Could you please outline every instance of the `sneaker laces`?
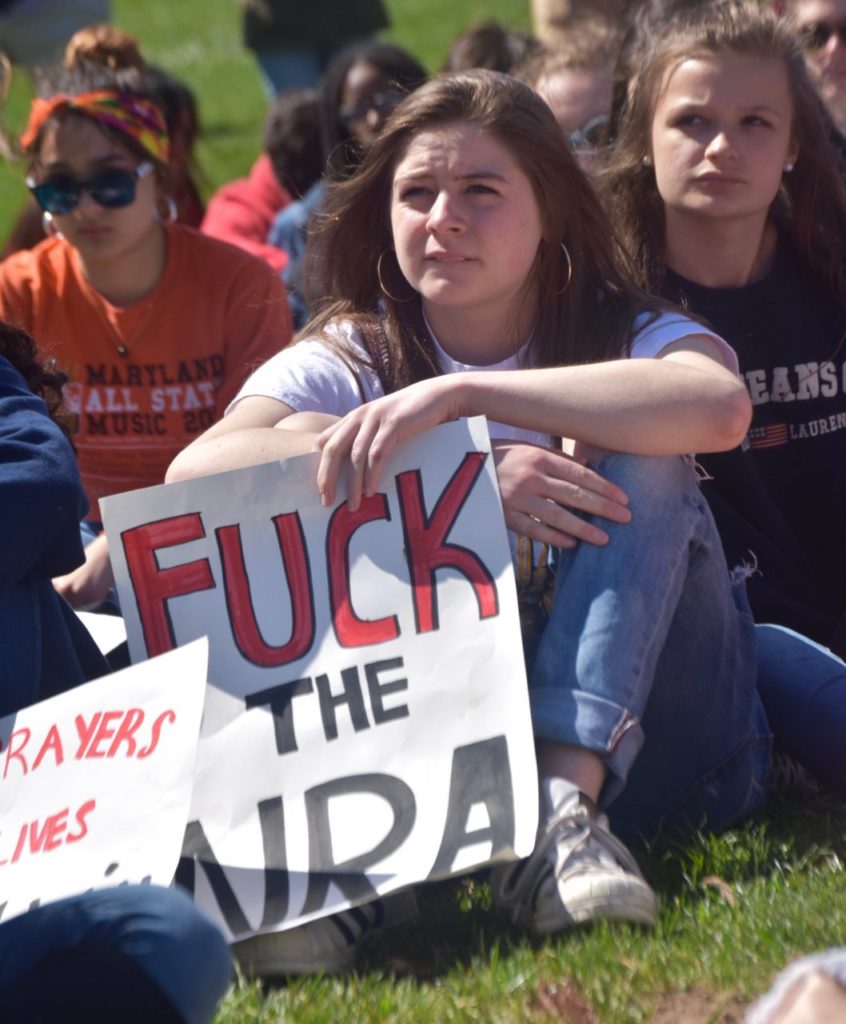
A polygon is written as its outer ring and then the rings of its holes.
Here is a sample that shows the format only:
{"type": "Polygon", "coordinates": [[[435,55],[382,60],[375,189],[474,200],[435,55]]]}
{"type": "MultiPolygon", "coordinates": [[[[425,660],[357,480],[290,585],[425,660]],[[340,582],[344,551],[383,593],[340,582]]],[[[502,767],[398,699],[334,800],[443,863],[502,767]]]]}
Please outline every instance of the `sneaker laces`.
{"type": "Polygon", "coordinates": [[[517,865],[501,884],[502,895],[510,902],[515,900],[515,914],[521,904],[534,905],[534,897],[541,882],[552,872],[557,880],[595,860],[610,867],[619,868],[638,878],[642,878],[641,871],[628,849],[608,829],[605,815],[594,816],[584,802],[586,798],[579,792],[575,808],[571,799],[549,820],[530,857],[517,865]],[[592,844],[598,847],[597,856],[581,857],[592,844]],[[566,835],[566,854],[562,859],[559,842],[566,835]]]}

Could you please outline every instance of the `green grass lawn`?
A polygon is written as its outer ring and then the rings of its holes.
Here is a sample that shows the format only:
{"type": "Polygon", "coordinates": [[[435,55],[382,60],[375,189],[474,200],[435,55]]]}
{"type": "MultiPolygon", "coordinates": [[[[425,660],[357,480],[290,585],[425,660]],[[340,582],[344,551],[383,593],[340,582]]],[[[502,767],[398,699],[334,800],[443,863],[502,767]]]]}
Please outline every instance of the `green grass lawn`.
{"type": "MultiPolygon", "coordinates": [[[[767,988],[773,974],[796,954],[846,942],[846,892],[842,862],[846,855],[846,804],[820,800],[776,808],[769,816],[716,839],[697,839],[680,848],[649,851],[640,857],[664,904],[659,926],[653,933],[603,926],[537,944],[510,928],[487,907],[487,886],[481,878],[429,887],[421,894],[422,918],[369,948],[360,973],[348,979],[304,979],[265,995],[255,983],[234,986],[218,1017],[223,1024],[269,1021],[417,1021],[421,1022],[600,1021],[604,1024],[652,1020],[688,1024],[742,1019],[736,1008],[767,988]]],[[[241,49],[235,0],[113,0],[115,22],[138,35],[148,57],[184,77],[197,92],[206,133],[198,153],[207,192],[229,178],[245,173],[258,151],[264,100],[252,58],[241,49]]],[[[391,0],[392,37],[433,69],[440,65],[452,36],[476,19],[494,16],[515,27],[528,28],[527,0],[391,0]]],[[[20,170],[1,169],[0,232],[4,235],[25,194],[20,170]]],[[[7,122],[19,129],[27,115],[28,83],[19,75],[7,111],[7,122]]]]}
{"type": "MultiPolygon", "coordinates": [[[[242,48],[236,0],[112,0],[113,22],[140,38],[145,56],[188,81],[199,99],[205,134],[198,151],[202,190],[207,194],[225,181],[245,174],[261,148],[261,129],[266,103],[252,55],[242,48]]],[[[529,28],[528,0],[387,0],[393,21],[388,37],[413,52],[428,67],[435,70],[442,61],[452,38],[471,23],[486,18],[496,18],[513,27],[529,28]]],[[[0,166],[0,239],[5,237],[26,195],[23,169],[0,166]]],[[[25,124],[32,87],[24,74],[16,75],[6,111],[5,123],[18,132],[25,124]]]]}
{"type": "Polygon", "coordinates": [[[846,943],[846,897],[843,862],[846,852],[846,803],[827,797],[776,805],[768,815],[719,837],[694,837],[682,845],[637,853],[662,901],[661,921],[653,932],[605,924],[538,942],[512,928],[489,907],[488,887],[482,876],[420,889],[421,918],[376,940],[365,951],[359,972],[346,978],[303,978],[269,991],[242,980],[231,990],[217,1018],[219,1024],[255,1022],[414,1022],[420,1024],[455,1022],[546,1022],[624,1024],[654,1020],[672,1024],[740,1023],[745,1005],[768,988],[773,976],[794,956],[846,943]]]}

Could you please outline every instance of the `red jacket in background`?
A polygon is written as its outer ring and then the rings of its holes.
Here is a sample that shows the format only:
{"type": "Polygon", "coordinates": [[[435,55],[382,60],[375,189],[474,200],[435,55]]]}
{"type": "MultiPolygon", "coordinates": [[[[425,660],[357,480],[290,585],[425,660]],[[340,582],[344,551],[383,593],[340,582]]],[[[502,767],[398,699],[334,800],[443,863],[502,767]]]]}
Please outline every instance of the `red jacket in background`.
{"type": "Polygon", "coordinates": [[[287,257],[284,251],[266,242],[269,229],[277,213],[291,201],[291,197],[278,182],[268,156],[263,153],[255,162],[248,177],[236,180],[220,188],[209,201],[200,230],[205,234],[233,244],[264,260],[278,273],[287,266],[287,257]]]}

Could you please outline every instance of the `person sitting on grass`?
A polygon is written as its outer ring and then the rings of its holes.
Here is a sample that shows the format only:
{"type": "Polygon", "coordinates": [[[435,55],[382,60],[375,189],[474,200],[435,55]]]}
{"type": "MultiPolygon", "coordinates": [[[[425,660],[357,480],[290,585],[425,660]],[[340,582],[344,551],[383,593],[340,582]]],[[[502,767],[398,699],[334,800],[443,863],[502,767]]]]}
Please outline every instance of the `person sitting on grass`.
{"type": "Polygon", "coordinates": [[[288,261],[284,274],[295,327],[302,328],[309,318],[308,301],[311,271],[306,253],[306,243],[311,223],[319,211],[327,182],[350,176],[357,167],[367,146],[378,133],[387,117],[407,92],[417,87],[427,76],[426,71],[412,55],[392,44],[368,42],[353,45],[343,50],[333,58],[319,87],[319,125],[324,165],[323,174],[304,194],[279,212],[268,232],[267,241],[285,252],[288,261]]]}
{"type": "Polygon", "coordinates": [[[643,56],[604,185],[610,214],[632,254],[639,284],[703,317],[734,346],[754,409],[750,432],[732,452],[703,454],[704,490],[714,513],[730,564],[753,565],[747,588],[758,629],[760,664],[759,687],[778,745],[829,786],[846,795],[846,663],[846,436],[846,191],[829,118],[807,74],[800,48],[788,22],[753,4],[735,4],[676,17],[643,56]]]}
{"type": "Polygon", "coordinates": [[[561,39],[554,49],[545,50],[531,58],[515,70],[515,75],[536,90],[549,105],[583,169],[589,173],[600,166],[599,154],[607,140],[612,98],[612,82],[614,68],[621,44],[621,35],[606,20],[582,18],[576,21],[561,32],[561,39]]]}
{"type": "MultiPolygon", "coordinates": [[[[174,481],[318,450],[322,452],[315,484],[327,506],[335,504],[339,473],[349,471],[348,507],[377,491],[385,456],[402,440],[459,416],[488,416],[507,527],[534,547],[536,569],[546,570],[546,551],[555,548],[555,582],[548,616],[537,594],[535,623],[523,633],[542,807],[536,847],[528,861],[494,870],[493,901],[519,923],[542,935],[601,918],[653,925],[657,900],[621,839],[691,823],[721,830],[763,804],[770,770],[770,733],[756,690],[755,633],[740,584],[734,587],[689,452],[730,449],[745,435],[751,410],[731,349],[708,329],[650,298],[631,283],[607,219],[547,105],[527,86],[497,72],[473,71],[438,77],[409,95],[388,119],[354,175],[329,187],[315,242],[323,301],[300,341],[255,371],[221,421],[177,457],[167,476],[174,481]],[[560,440],[577,442],[575,458],[559,450],[560,440]]],[[[235,945],[236,956],[261,973],[338,969],[378,917],[365,907],[235,945]]]]}
{"type": "Polygon", "coordinates": [[[83,62],[43,85],[43,95],[34,101],[21,144],[29,162],[28,185],[40,207],[51,236],[34,249],[13,254],[0,265],[0,314],[37,337],[43,351],[59,360],[70,378],[67,398],[82,477],[91,509],[82,529],[87,546],[85,564],[55,582],[74,607],[97,607],[107,598],[113,581],[105,536],[101,531],[98,501],[105,495],[159,483],[175,454],[216,419],[252,368],[288,343],[292,332],[283,284],[265,262],[171,221],[174,206],[167,192],[169,142],[163,113],[150,97],[143,75],[132,67],[114,71],[102,65],[83,62]]]}
{"type": "Polygon", "coordinates": [[[227,183],[217,190],[209,201],[201,229],[203,233],[238,246],[264,260],[281,275],[288,267],[288,253],[267,239],[276,217],[294,200],[300,200],[322,175],[323,165],[316,91],[308,89],[292,89],[281,92],[268,112],[264,132],[264,150],[256,160],[247,176],[227,183]]]}
{"type": "Polygon", "coordinates": [[[50,578],[71,572],[84,561],[79,525],[88,508],[67,429],[58,418],[64,375],[38,361],[34,341],[24,332],[0,320],[0,521],[4,539],[0,556],[0,718],[105,673],[109,668],[77,616],[53,587],[50,578]]]}
{"type": "MultiPolygon", "coordinates": [[[[45,905],[0,923],[0,1002],[5,1023],[16,1024],[57,1020],[98,1022],[200,1024],[209,1020],[231,977],[231,959],[221,933],[178,891],[137,884],[91,892],[45,905]]],[[[51,577],[68,572],[85,560],[78,527],[87,505],[73,450],[59,413],[64,376],[38,360],[34,341],[24,332],[0,320],[0,523],[5,539],[0,554],[0,718],[107,673],[108,667],[79,619],[53,587],[51,577]]]]}

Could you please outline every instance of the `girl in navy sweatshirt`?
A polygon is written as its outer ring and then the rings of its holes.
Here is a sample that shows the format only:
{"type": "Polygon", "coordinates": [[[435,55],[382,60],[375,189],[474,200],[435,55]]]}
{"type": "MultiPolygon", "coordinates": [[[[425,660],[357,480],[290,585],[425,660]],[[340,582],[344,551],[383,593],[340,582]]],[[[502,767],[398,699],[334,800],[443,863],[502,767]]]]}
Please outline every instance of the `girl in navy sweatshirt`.
{"type": "Polygon", "coordinates": [[[84,561],[78,524],[87,509],[72,446],[54,414],[59,405],[62,377],[39,365],[30,336],[0,320],[0,536],[4,537],[0,549],[0,717],[106,672],[107,666],[89,635],[65,601],[54,590],[51,578],[69,571],[84,561]]]}

